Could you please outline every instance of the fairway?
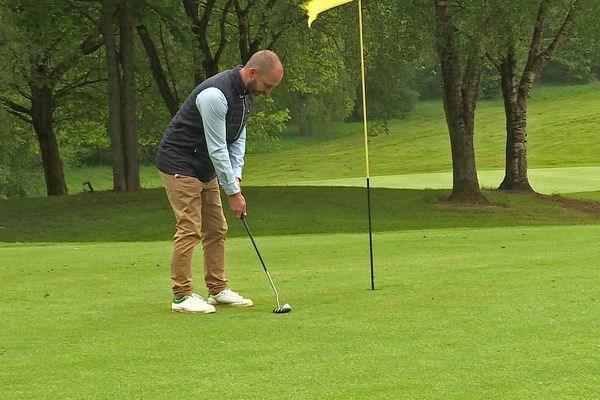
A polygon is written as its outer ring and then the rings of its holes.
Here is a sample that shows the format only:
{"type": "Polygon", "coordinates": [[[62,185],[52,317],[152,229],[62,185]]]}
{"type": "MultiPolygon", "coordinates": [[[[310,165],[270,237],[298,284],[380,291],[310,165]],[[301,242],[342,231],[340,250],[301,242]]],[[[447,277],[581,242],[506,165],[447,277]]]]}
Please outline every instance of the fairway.
{"type": "Polygon", "coordinates": [[[182,386],[189,398],[221,396],[236,399],[387,399],[391,398],[422,399],[542,399],[595,398],[600,391],[599,257],[600,225],[555,227],[516,227],[473,229],[437,229],[375,234],[376,292],[369,291],[368,241],[365,234],[262,236],[256,240],[284,300],[293,306],[292,314],[273,315],[274,297],[247,237],[228,240],[231,287],[255,299],[255,307],[243,310],[223,309],[209,316],[172,314],[169,310],[170,283],[168,277],[171,242],[124,243],[0,244],[0,282],[2,325],[0,332],[0,399],[84,399],[127,398],[161,399],[180,398],[182,386]]]}
{"type": "MultiPolygon", "coordinates": [[[[529,169],[528,174],[531,186],[539,193],[548,194],[588,192],[600,190],[600,167],[574,167],[529,169]]],[[[405,175],[373,176],[370,180],[372,187],[386,188],[419,189],[452,189],[452,172],[446,173],[429,173],[405,175]]],[[[319,180],[289,183],[289,185],[310,186],[349,186],[353,187],[365,185],[365,178],[347,178],[345,179],[319,180]]],[[[491,171],[480,171],[478,175],[480,186],[490,188],[498,188],[504,176],[504,170],[493,170],[491,171]]]]}

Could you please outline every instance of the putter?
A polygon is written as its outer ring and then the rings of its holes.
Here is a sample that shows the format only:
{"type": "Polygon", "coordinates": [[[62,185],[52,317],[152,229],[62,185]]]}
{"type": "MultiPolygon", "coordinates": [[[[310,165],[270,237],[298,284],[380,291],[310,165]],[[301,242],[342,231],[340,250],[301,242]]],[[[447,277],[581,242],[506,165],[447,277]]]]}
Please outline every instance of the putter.
{"type": "Polygon", "coordinates": [[[244,215],[242,215],[241,219],[250,238],[256,252],[263,268],[273,290],[275,294],[276,298],[277,307],[273,311],[273,313],[280,314],[291,312],[291,306],[287,303],[282,306],[280,304],[278,292],[269,273],[263,260],[256,244],[246,221],[244,215]]]}

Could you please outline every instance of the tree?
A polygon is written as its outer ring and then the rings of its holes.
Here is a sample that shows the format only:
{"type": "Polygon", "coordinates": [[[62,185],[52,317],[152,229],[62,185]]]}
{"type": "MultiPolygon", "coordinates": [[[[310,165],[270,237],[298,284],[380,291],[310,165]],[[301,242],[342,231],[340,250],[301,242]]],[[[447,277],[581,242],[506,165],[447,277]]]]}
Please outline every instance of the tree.
{"type": "Polygon", "coordinates": [[[275,47],[277,42],[283,34],[293,28],[297,29],[300,23],[304,21],[305,17],[301,12],[296,2],[282,2],[275,0],[232,0],[237,21],[237,27],[238,45],[241,63],[246,63],[252,54],[262,49],[271,49],[275,47]]]}
{"type": "Polygon", "coordinates": [[[336,114],[341,115],[340,120],[346,117],[350,111],[351,101],[348,97],[351,95],[352,85],[343,85],[346,71],[342,52],[337,49],[334,40],[318,31],[305,29],[287,33],[282,42],[285,49],[284,61],[288,66],[283,91],[289,94],[288,103],[299,126],[300,135],[315,135],[314,127],[317,122],[321,123],[330,119],[330,114],[336,114]],[[337,97],[331,101],[330,97],[337,97]]]}
{"type": "Polygon", "coordinates": [[[35,187],[35,182],[41,180],[39,160],[35,155],[33,150],[37,145],[34,138],[27,134],[27,128],[24,124],[20,124],[16,117],[11,117],[5,108],[0,108],[0,199],[7,198],[15,198],[24,197],[31,193],[32,187],[35,187]]]}
{"type": "Polygon", "coordinates": [[[497,10],[503,19],[499,26],[502,33],[498,39],[502,44],[497,57],[488,52],[487,57],[494,64],[500,75],[506,118],[506,155],[505,176],[498,189],[516,191],[533,191],[528,179],[527,170],[527,100],[536,79],[562,45],[567,42],[574,26],[580,4],[580,0],[569,1],[556,33],[551,37],[548,44],[544,47],[544,38],[549,29],[548,24],[549,15],[555,5],[552,0],[540,0],[528,51],[527,60],[522,72],[518,77],[518,66],[520,50],[519,45],[524,39],[526,32],[522,27],[530,27],[522,17],[529,15],[526,9],[517,7],[497,10]]]}
{"type": "MultiPolygon", "coordinates": [[[[453,187],[449,200],[471,202],[482,202],[486,201],[480,190],[476,169],[473,139],[474,133],[474,118],[478,92],[481,76],[483,54],[483,45],[481,36],[461,37],[460,34],[467,36],[456,21],[450,9],[450,1],[444,0],[434,0],[436,19],[436,31],[437,49],[441,63],[443,87],[443,101],[450,138],[453,169],[453,187]],[[460,40],[468,41],[465,45],[461,46],[460,40]],[[464,67],[460,64],[463,60],[464,67]]],[[[472,11],[479,21],[483,23],[481,10],[472,11]]]]}
{"type": "Polygon", "coordinates": [[[179,99],[176,93],[172,91],[167,78],[161,64],[161,60],[159,56],[157,48],[145,24],[136,25],[136,29],[148,56],[152,73],[162,98],[171,116],[175,115],[179,108],[179,99]]]}
{"type": "Polygon", "coordinates": [[[136,102],[135,66],[134,55],[134,0],[121,0],[119,14],[120,40],[120,56],[122,68],[121,87],[120,86],[121,111],[120,116],[126,183],[126,192],[135,192],[140,190],[139,163],[139,148],[137,131],[136,102]]]}
{"type": "Polygon", "coordinates": [[[114,0],[102,0],[102,32],[104,40],[106,65],[108,81],[108,122],[107,126],[111,144],[111,162],[113,173],[113,190],[117,192],[122,192],[127,188],[123,148],[121,134],[120,100],[121,96],[120,70],[115,30],[115,24],[114,17],[117,10],[117,6],[114,0]]]}
{"type": "Polygon", "coordinates": [[[7,85],[12,89],[0,96],[0,100],[8,111],[33,126],[38,140],[48,195],[65,195],[67,192],[55,129],[54,113],[60,101],[72,91],[91,83],[86,72],[72,81],[65,81],[66,74],[78,64],[84,56],[91,54],[101,47],[97,31],[74,17],[68,4],[55,0],[38,1],[34,4],[25,1],[11,0],[2,9],[3,19],[13,27],[14,41],[10,41],[7,50],[14,62],[10,81],[7,85]]]}
{"type": "Polygon", "coordinates": [[[176,79],[172,57],[177,52],[177,48],[184,48],[187,60],[189,52],[186,47],[181,45],[192,41],[196,37],[190,30],[182,27],[190,19],[184,14],[182,3],[170,3],[158,0],[146,1],[137,9],[139,19],[136,28],[148,58],[150,69],[157,88],[169,113],[173,117],[178,110],[181,99],[177,88],[183,79],[176,79]]]}
{"type": "Polygon", "coordinates": [[[207,0],[201,4],[199,0],[182,0],[186,14],[189,18],[191,22],[191,28],[197,42],[197,46],[193,52],[195,69],[194,75],[196,85],[219,72],[219,62],[227,43],[228,36],[226,30],[226,23],[228,14],[232,0],[225,0],[225,3],[221,10],[215,10],[217,0],[207,0]],[[209,32],[209,25],[213,17],[215,11],[220,11],[216,33],[209,32]]]}

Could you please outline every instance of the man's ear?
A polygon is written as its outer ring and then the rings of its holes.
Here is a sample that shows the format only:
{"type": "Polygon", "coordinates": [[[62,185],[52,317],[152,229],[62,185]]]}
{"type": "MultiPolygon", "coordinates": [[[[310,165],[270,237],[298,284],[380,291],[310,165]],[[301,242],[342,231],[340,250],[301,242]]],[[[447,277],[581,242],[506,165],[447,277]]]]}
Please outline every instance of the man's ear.
{"type": "Polygon", "coordinates": [[[257,68],[253,67],[251,67],[250,69],[249,67],[248,75],[252,80],[256,78],[258,74],[257,68]]]}

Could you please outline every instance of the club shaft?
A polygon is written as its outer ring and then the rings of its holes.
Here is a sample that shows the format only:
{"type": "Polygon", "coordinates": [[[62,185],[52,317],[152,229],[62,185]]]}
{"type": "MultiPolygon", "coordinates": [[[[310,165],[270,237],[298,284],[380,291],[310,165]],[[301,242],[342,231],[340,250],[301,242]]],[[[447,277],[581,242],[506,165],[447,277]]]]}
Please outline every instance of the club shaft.
{"type": "Polygon", "coordinates": [[[248,225],[244,218],[241,218],[246,230],[260,261],[264,271],[276,296],[277,307],[281,309],[278,292],[270,275],[261,255],[253,237],[250,230],[248,225]]]}

